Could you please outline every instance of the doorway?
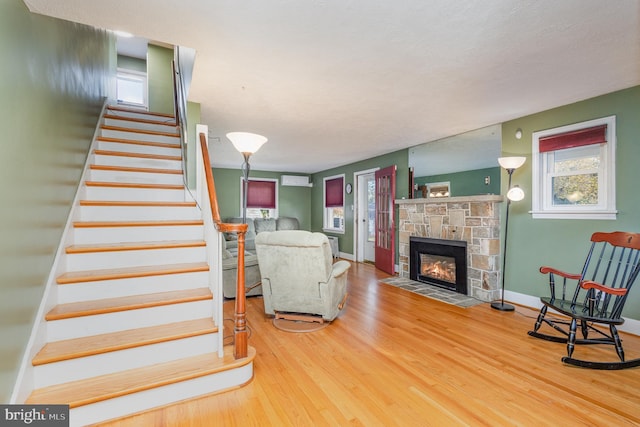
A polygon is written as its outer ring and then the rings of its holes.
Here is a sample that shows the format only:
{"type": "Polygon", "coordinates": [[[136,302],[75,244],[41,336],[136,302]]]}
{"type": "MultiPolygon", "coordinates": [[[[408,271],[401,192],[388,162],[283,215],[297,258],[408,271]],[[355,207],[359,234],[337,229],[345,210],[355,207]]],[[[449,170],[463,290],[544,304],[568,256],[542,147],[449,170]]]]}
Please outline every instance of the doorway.
{"type": "Polygon", "coordinates": [[[356,262],[366,262],[375,263],[375,173],[376,169],[366,171],[356,172],[354,176],[356,184],[356,193],[354,198],[356,202],[356,214],[354,217],[355,224],[356,256],[356,262]]]}

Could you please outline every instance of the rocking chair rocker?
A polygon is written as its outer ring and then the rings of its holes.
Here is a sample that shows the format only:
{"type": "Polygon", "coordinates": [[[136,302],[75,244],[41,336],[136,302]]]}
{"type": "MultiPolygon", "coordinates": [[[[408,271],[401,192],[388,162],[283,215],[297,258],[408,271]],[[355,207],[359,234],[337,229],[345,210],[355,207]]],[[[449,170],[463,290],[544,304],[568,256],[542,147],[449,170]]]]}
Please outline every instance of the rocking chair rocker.
{"type": "Polygon", "coordinates": [[[562,358],[562,362],[576,366],[594,369],[609,370],[625,369],[640,366],[640,358],[626,361],[622,345],[616,326],[624,323],[622,312],[629,293],[640,271],[640,233],[614,232],[610,233],[596,232],[591,237],[591,245],[581,274],[571,274],[546,266],[540,267],[540,272],[549,275],[550,297],[540,298],[543,304],[533,330],[527,333],[531,336],[555,342],[567,343],[567,356],[562,358]],[[614,345],[620,362],[599,362],[576,359],[572,357],[576,344],[603,344],[614,345]],[[544,322],[562,335],[549,335],[538,331],[544,322]],[[546,315],[549,307],[570,319],[557,319],[546,315]],[[562,277],[562,287],[560,296],[555,282],[557,276],[562,277]],[[583,338],[575,337],[579,327],[583,338]],[[605,333],[607,325],[609,330],[605,333]]]}

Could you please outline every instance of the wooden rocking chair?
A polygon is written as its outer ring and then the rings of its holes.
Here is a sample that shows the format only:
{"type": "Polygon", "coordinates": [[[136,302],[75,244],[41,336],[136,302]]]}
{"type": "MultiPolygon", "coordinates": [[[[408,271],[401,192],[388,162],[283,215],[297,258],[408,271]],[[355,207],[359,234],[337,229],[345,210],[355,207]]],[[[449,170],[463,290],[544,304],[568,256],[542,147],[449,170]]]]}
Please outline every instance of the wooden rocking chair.
{"type": "Polygon", "coordinates": [[[547,266],[540,267],[540,272],[549,275],[550,297],[540,298],[543,304],[533,330],[527,333],[532,336],[555,342],[567,343],[567,356],[562,358],[562,362],[576,366],[594,369],[616,370],[640,366],[640,358],[626,361],[622,345],[616,326],[623,323],[622,312],[629,293],[640,272],[640,233],[614,232],[610,233],[596,232],[591,237],[591,245],[581,274],[569,274],[547,266]],[[576,344],[605,344],[614,345],[620,361],[612,362],[600,362],[581,360],[572,357],[576,344]],[[562,335],[549,335],[538,331],[544,322],[562,335]],[[568,317],[560,320],[547,315],[548,307],[568,317]],[[556,285],[556,278],[559,282],[562,277],[562,290],[556,285]],[[579,327],[583,338],[575,337],[579,327]],[[607,325],[609,330],[605,333],[607,325]]]}

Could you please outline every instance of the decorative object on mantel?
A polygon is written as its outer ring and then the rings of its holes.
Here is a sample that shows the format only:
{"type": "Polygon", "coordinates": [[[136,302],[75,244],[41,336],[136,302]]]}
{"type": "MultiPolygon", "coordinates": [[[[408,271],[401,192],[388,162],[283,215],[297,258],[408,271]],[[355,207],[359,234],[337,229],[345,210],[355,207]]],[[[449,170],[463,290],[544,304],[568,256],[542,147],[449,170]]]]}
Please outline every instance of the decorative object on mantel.
{"type": "Polygon", "coordinates": [[[524,191],[518,186],[511,187],[512,179],[512,175],[515,170],[523,165],[526,160],[526,157],[502,157],[498,159],[500,166],[506,169],[509,177],[508,184],[507,201],[505,223],[503,255],[501,278],[501,300],[490,303],[492,308],[502,311],[514,311],[514,306],[509,304],[504,303],[506,260],[508,229],[509,212],[511,201],[521,201],[524,197],[524,191]]]}
{"type": "Polygon", "coordinates": [[[231,132],[226,134],[227,138],[231,141],[234,146],[244,157],[243,170],[243,192],[242,196],[243,206],[242,219],[243,217],[243,223],[246,223],[247,198],[248,188],[248,184],[250,168],[249,159],[251,155],[258,151],[261,146],[269,140],[265,137],[257,134],[245,132],[231,132]]]}

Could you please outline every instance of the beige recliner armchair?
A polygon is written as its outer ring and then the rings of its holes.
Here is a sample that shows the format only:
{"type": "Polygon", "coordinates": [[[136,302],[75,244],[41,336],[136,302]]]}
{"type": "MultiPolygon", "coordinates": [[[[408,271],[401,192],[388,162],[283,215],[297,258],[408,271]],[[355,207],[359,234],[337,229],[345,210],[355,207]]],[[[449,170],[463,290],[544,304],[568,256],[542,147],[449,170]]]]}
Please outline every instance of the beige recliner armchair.
{"type": "Polygon", "coordinates": [[[273,316],[277,312],[300,313],[320,315],[326,321],[333,320],[345,304],[347,293],[347,274],[350,264],[346,261],[339,261],[334,264],[328,238],[324,234],[298,230],[289,230],[285,231],[263,232],[256,236],[256,248],[262,281],[262,288],[265,312],[273,316]]]}

